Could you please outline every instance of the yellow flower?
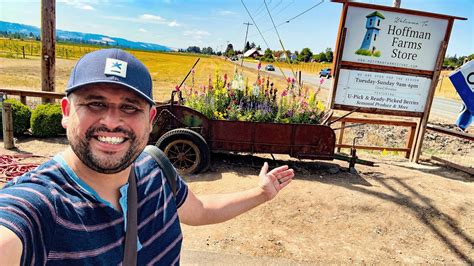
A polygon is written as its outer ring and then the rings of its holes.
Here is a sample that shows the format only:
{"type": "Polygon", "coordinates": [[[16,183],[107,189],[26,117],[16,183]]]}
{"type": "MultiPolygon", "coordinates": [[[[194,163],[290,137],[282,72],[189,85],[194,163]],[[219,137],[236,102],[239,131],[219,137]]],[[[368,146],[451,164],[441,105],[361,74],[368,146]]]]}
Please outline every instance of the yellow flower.
{"type": "Polygon", "coordinates": [[[317,108],[321,110],[322,111],[326,110],[325,109],[325,105],[320,101],[318,101],[317,104],[317,108]]]}

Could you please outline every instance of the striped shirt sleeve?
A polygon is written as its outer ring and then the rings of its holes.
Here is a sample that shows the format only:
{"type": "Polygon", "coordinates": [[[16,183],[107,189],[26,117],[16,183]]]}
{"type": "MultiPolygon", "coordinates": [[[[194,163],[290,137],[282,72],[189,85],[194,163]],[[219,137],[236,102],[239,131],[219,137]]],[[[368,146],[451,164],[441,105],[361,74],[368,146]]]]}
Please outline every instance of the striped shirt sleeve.
{"type": "Polygon", "coordinates": [[[44,262],[47,256],[47,252],[44,247],[48,245],[51,240],[44,236],[54,236],[54,228],[56,212],[54,202],[48,189],[37,184],[29,183],[20,183],[0,190],[0,224],[11,230],[19,237],[22,242],[23,246],[22,264],[34,264],[44,262]]]}

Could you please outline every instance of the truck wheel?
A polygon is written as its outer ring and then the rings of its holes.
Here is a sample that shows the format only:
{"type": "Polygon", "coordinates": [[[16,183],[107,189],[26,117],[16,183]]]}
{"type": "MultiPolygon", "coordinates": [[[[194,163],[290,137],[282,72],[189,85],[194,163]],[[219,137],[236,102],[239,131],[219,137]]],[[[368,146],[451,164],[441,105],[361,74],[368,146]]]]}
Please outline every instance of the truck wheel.
{"type": "Polygon", "coordinates": [[[163,151],[180,174],[196,174],[206,169],[209,164],[210,154],[208,146],[204,138],[194,131],[187,129],[174,129],[163,134],[158,140],[156,146],[163,151]]]}

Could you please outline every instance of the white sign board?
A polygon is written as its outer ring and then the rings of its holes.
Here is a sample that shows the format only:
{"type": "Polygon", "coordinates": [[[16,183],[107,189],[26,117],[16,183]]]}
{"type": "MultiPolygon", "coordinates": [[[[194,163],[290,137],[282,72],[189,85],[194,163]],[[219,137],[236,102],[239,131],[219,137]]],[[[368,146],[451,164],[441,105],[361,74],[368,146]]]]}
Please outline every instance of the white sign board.
{"type": "Polygon", "coordinates": [[[431,83],[431,79],[404,75],[390,74],[375,72],[341,69],[339,75],[335,100],[335,104],[369,108],[374,108],[397,111],[418,112],[424,112],[426,101],[431,83]]]}
{"type": "Polygon", "coordinates": [[[434,70],[441,43],[444,39],[448,24],[448,20],[444,19],[378,10],[374,9],[349,6],[345,22],[346,32],[342,61],[347,61],[361,63],[396,67],[432,71],[434,70]]]}

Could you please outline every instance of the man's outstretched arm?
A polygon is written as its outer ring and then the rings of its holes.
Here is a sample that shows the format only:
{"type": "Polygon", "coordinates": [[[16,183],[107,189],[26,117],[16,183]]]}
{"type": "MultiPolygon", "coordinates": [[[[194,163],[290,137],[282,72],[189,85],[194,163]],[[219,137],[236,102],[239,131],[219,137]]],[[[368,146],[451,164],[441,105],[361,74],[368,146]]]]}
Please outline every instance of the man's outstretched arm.
{"type": "Polygon", "coordinates": [[[19,237],[12,231],[4,226],[0,226],[0,265],[20,265],[23,246],[21,241],[19,237]]]}
{"type": "Polygon", "coordinates": [[[259,186],[251,189],[235,193],[211,195],[196,197],[190,190],[184,204],[178,210],[180,221],[189,225],[202,225],[218,223],[226,221],[239,215],[265,202],[274,198],[278,192],[289,184],[294,176],[293,169],[289,169],[288,166],[281,166],[268,172],[268,164],[264,163],[259,175],[260,179],[259,186]]]}

